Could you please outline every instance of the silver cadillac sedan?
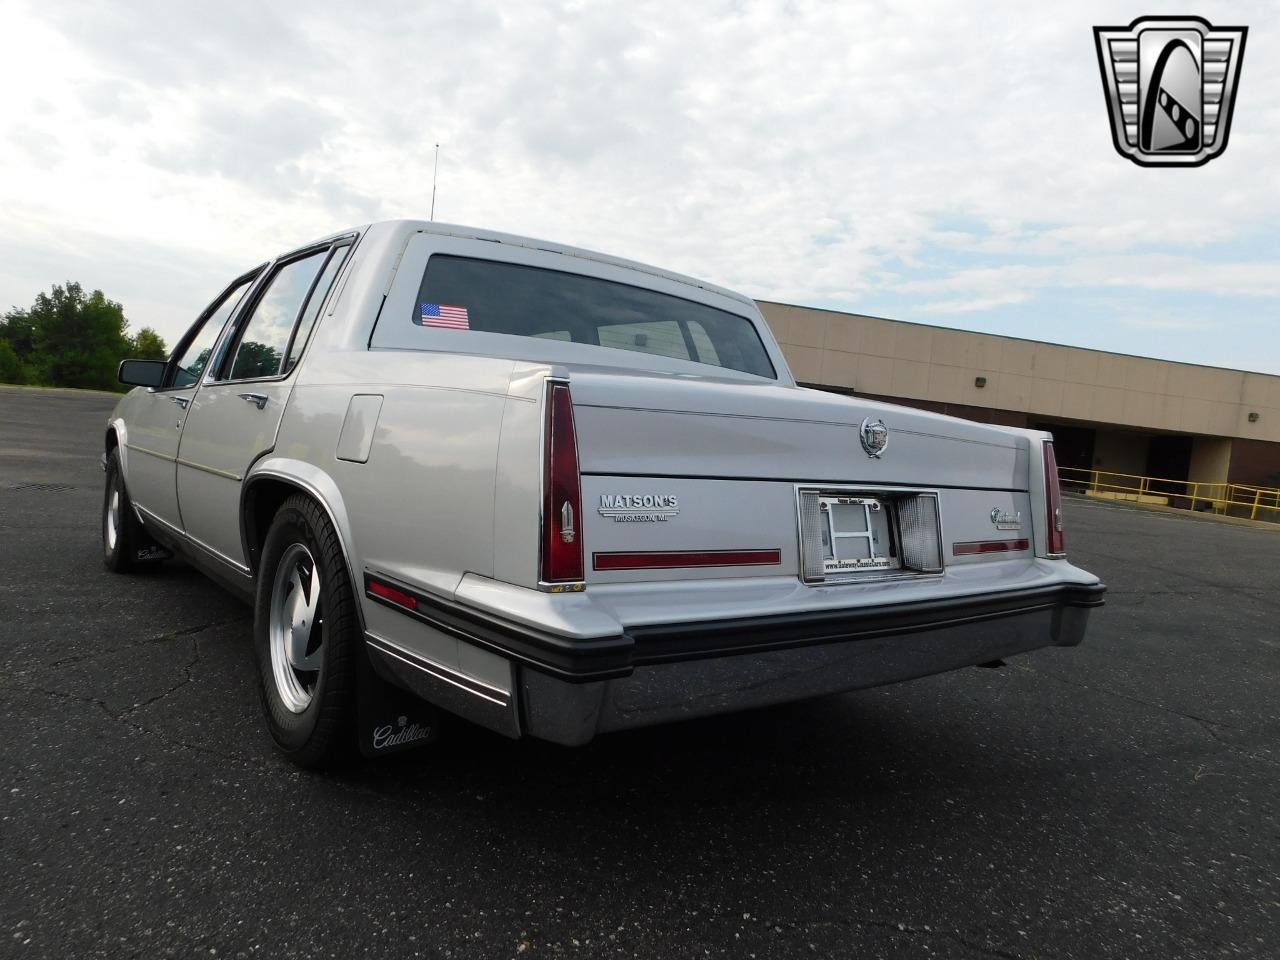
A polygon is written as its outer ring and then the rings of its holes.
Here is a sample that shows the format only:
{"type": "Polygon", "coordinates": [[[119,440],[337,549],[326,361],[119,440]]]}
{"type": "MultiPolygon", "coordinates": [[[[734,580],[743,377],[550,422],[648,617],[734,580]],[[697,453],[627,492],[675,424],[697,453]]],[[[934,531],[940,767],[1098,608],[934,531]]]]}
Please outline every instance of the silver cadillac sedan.
{"type": "Polygon", "coordinates": [[[267,723],[278,747],[297,764],[316,765],[356,746],[374,756],[430,740],[441,710],[503,733],[577,746],[605,732],[887,684],[1082,640],[1090,609],[1103,604],[1104,585],[1066,560],[1058,481],[1050,436],[799,388],[758,308],[745,296],[667,271],[553,243],[439,223],[396,221],[365,226],[295,249],[232,280],[191,326],[168,361],[124,361],[119,378],[133,386],[105,424],[103,538],[106,566],[124,573],[179,555],[254,604],[254,644],[267,723]]]}

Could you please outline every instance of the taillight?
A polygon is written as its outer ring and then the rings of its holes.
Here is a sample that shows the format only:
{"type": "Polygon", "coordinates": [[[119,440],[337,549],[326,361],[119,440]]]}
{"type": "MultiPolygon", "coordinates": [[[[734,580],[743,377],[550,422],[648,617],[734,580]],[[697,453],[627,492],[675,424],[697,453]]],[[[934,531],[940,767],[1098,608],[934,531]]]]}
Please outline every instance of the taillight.
{"type": "Polygon", "coordinates": [[[1052,441],[1045,441],[1042,445],[1043,450],[1047,523],[1047,552],[1049,556],[1065,557],[1065,543],[1063,529],[1062,506],[1059,477],[1053,445],[1052,441]]]}
{"type": "Polygon", "coordinates": [[[542,524],[543,533],[541,578],[544,585],[553,592],[583,590],[584,566],[581,527],[581,490],[572,403],[569,384],[553,381],[548,386],[544,440],[544,498],[542,524]]]}

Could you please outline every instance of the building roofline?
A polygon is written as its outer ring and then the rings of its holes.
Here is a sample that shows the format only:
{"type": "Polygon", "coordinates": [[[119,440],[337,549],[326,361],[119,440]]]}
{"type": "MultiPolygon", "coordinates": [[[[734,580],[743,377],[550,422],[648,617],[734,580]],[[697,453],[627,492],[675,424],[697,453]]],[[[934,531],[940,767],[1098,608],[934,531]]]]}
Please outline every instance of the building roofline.
{"type": "Polygon", "coordinates": [[[952,327],[848,311],[758,298],[756,303],[836,314],[843,316],[858,317],[887,322],[947,331],[1063,348],[1127,358],[1138,359],[1217,371],[1275,378],[1280,378],[1280,374],[1262,371],[1212,365],[1094,348],[1052,341],[952,327]]]}

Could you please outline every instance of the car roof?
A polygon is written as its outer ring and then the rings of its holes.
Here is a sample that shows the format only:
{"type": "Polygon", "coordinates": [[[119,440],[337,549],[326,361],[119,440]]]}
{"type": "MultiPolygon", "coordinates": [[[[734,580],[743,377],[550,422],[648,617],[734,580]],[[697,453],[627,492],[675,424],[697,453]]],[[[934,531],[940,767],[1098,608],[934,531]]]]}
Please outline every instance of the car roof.
{"type": "Polygon", "coordinates": [[[543,240],[458,224],[408,219],[396,219],[378,222],[339,232],[313,242],[309,246],[372,229],[385,229],[405,234],[421,232],[468,239],[476,239],[513,246],[517,246],[592,261],[659,277],[717,294],[754,307],[754,301],[743,294],[690,276],[663,269],[655,266],[590,250],[543,240]]]}

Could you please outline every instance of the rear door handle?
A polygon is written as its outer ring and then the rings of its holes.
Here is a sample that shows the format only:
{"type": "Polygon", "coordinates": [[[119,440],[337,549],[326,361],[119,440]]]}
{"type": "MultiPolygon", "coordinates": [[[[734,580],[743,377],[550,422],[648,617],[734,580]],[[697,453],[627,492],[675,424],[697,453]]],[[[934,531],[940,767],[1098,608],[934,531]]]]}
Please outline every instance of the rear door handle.
{"type": "Polygon", "coordinates": [[[185,410],[190,402],[190,398],[183,396],[171,396],[169,399],[180,406],[185,410]]]}
{"type": "Polygon", "coordinates": [[[254,404],[260,411],[264,408],[269,399],[267,395],[252,393],[243,393],[238,396],[244,400],[254,404]]]}

